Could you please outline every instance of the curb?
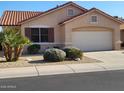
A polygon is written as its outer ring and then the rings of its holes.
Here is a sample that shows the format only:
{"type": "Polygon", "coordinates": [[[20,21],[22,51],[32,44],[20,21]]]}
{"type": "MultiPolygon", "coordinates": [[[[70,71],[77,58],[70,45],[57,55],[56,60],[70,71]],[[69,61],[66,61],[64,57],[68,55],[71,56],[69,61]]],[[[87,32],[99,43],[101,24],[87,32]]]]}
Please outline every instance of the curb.
{"type": "Polygon", "coordinates": [[[105,63],[103,66],[103,64],[93,63],[89,63],[87,64],[74,64],[58,65],[42,66],[38,66],[26,67],[10,68],[4,69],[0,69],[0,79],[10,78],[25,77],[41,76],[48,75],[52,75],[65,74],[84,73],[93,72],[104,71],[119,70],[124,70],[124,65],[120,66],[119,64],[119,66],[115,66],[115,64],[113,67],[108,65],[108,68],[105,63]]]}
{"type": "Polygon", "coordinates": [[[0,69],[0,79],[7,78],[12,78],[21,77],[25,77],[38,76],[37,72],[35,68],[36,67],[19,67],[17,68],[10,68],[4,69],[0,69]]]}

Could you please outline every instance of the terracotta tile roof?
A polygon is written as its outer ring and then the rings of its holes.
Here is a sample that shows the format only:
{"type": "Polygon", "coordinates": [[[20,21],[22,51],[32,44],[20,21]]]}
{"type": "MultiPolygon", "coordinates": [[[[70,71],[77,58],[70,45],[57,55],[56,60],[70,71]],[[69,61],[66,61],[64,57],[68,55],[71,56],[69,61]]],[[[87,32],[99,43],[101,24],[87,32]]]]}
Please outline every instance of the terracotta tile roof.
{"type": "Polygon", "coordinates": [[[43,12],[39,12],[27,11],[5,11],[3,15],[0,19],[0,25],[5,26],[16,26],[14,25],[18,26],[20,24],[18,23],[24,20],[28,19],[32,17],[42,13],[43,12]]]}

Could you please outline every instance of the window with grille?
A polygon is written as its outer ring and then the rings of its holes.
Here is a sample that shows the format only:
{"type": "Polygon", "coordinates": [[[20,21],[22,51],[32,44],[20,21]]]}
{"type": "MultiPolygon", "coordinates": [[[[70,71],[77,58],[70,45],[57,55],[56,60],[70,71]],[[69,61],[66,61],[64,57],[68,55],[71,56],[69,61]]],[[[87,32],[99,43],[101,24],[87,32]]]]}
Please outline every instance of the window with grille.
{"type": "Polygon", "coordinates": [[[91,16],[91,23],[97,23],[98,19],[96,15],[92,15],[94,16],[91,16]]]}
{"type": "Polygon", "coordinates": [[[32,42],[54,42],[54,28],[25,28],[25,36],[29,38],[32,42]]]}

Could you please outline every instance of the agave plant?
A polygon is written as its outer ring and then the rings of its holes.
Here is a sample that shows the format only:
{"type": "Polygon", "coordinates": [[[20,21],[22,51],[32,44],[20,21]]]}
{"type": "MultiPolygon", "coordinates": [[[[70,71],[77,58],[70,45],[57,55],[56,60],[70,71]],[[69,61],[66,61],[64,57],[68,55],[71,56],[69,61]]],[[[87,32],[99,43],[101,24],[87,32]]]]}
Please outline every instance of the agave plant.
{"type": "Polygon", "coordinates": [[[21,35],[19,30],[14,28],[8,27],[7,27],[1,32],[0,33],[0,42],[2,46],[4,53],[4,55],[6,59],[6,61],[17,61],[23,49],[23,48],[26,44],[30,44],[31,43],[29,39],[21,35]]]}

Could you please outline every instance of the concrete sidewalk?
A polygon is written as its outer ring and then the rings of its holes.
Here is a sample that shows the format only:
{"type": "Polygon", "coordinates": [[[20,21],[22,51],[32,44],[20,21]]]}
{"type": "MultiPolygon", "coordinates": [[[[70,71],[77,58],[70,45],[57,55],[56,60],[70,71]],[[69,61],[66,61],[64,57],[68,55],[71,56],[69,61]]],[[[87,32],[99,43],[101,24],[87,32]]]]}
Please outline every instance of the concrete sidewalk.
{"type": "Polygon", "coordinates": [[[117,70],[124,69],[124,64],[111,63],[107,63],[103,62],[104,63],[92,63],[76,64],[71,64],[61,65],[57,65],[41,66],[26,67],[10,68],[6,68],[0,69],[0,79],[5,78],[9,78],[24,77],[30,77],[35,76],[50,75],[62,74],[77,73],[82,73],[89,72],[102,71],[117,70]]]}

